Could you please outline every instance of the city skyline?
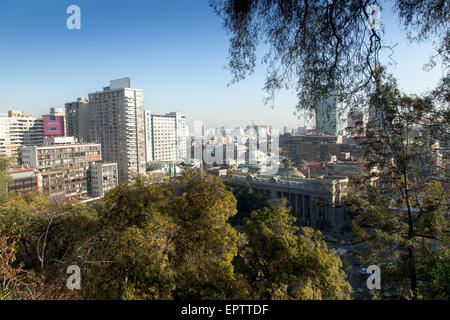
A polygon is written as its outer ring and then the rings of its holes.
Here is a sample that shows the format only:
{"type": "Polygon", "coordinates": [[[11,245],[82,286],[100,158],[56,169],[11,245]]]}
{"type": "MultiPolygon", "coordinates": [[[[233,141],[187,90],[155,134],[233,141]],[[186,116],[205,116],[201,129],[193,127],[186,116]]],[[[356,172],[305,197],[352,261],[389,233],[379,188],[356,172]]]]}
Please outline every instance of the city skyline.
{"type": "MultiPolygon", "coordinates": [[[[144,108],[155,114],[177,111],[188,116],[188,126],[192,127],[192,121],[200,120],[208,127],[226,126],[230,128],[247,125],[251,123],[266,124],[279,128],[286,126],[295,128],[304,124],[293,116],[297,100],[292,91],[282,91],[277,94],[273,110],[263,103],[264,68],[258,61],[255,73],[247,79],[231,86],[226,85],[231,79],[231,73],[223,67],[227,64],[228,39],[219,19],[205,1],[186,4],[180,1],[173,2],[169,5],[159,1],[146,2],[134,0],[117,10],[120,2],[84,1],[61,1],[56,4],[50,1],[3,1],[0,5],[0,39],[9,45],[0,52],[0,68],[3,72],[0,81],[2,97],[1,113],[15,108],[38,117],[51,107],[62,106],[102,87],[106,79],[132,78],[132,87],[142,89],[144,93],[144,108]],[[68,16],[65,9],[73,3],[81,7],[81,30],[68,30],[65,23],[68,16]],[[119,39],[124,39],[127,45],[120,45],[119,39]],[[24,89],[28,95],[19,94],[24,89]]],[[[400,87],[410,93],[422,93],[435,85],[441,75],[439,65],[431,72],[422,71],[422,67],[433,53],[431,45],[421,45],[409,44],[387,8],[382,11],[382,21],[385,25],[386,38],[393,43],[398,42],[393,59],[398,63],[389,69],[398,79],[400,87]]],[[[261,47],[259,58],[265,53],[261,47]]]]}

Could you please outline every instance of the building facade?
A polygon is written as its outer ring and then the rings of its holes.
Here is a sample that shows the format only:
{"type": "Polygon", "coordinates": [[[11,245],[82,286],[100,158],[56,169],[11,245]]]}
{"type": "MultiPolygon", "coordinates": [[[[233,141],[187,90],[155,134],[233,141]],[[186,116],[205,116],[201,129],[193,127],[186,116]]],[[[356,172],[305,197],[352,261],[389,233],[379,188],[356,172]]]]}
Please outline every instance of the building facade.
{"type": "Polygon", "coordinates": [[[90,142],[90,133],[89,110],[89,101],[85,97],[77,98],[77,101],[65,103],[66,123],[67,135],[76,137],[80,142],[90,142]]]}
{"type": "Polygon", "coordinates": [[[11,110],[6,114],[0,114],[0,152],[8,156],[18,156],[18,151],[19,147],[24,146],[39,145],[43,144],[44,139],[43,128],[43,120],[24,114],[21,111],[11,110]]]}
{"type": "Polygon", "coordinates": [[[118,169],[116,163],[95,163],[90,166],[89,171],[89,194],[94,197],[103,197],[105,193],[114,188],[118,183],[118,169]]]}
{"type": "Polygon", "coordinates": [[[318,103],[316,107],[315,113],[316,131],[320,133],[327,134],[338,134],[339,128],[338,114],[339,108],[339,101],[337,95],[330,95],[318,103]]]}
{"type": "Polygon", "coordinates": [[[107,162],[117,163],[118,167],[119,183],[125,182],[129,182],[129,172],[132,171],[138,174],[144,174],[146,170],[145,116],[143,105],[143,90],[130,88],[130,78],[124,78],[110,81],[110,86],[103,88],[103,91],[89,94],[89,110],[91,141],[97,143],[101,144],[103,159],[107,162]]]}
{"type": "Polygon", "coordinates": [[[327,161],[328,156],[340,153],[340,148],[343,141],[342,136],[328,135],[304,135],[294,136],[284,135],[280,137],[280,146],[282,150],[282,154],[289,157],[294,162],[298,162],[302,160],[305,160],[309,162],[316,162],[327,161]]]}
{"type": "Polygon", "coordinates": [[[39,172],[34,168],[15,168],[8,172],[11,179],[10,183],[8,185],[8,191],[13,192],[13,191],[23,193],[27,193],[32,191],[36,191],[40,190],[41,184],[41,177],[39,172]]]}
{"type": "Polygon", "coordinates": [[[145,110],[145,132],[146,138],[145,136],[146,146],[146,162],[150,162],[153,161],[153,151],[152,130],[152,121],[151,114],[149,110],[145,110]]]}
{"type": "Polygon", "coordinates": [[[254,191],[262,194],[271,199],[288,199],[288,205],[291,209],[291,214],[297,218],[297,223],[302,226],[310,226],[317,227],[325,221],[327,221],[331,227],[330,231],[339,233],[343,227],[348,226],[351,216],[340,203],[345,194],[345,190],[348,179],[344,177],[320,180],[294,177],[290,177],[288,185],[286,178],[282,176],[272,175],[251,175],[243,173],[236,173],[233,178],[233,182],[248,183],[254,191]]]}
{"type": "Polygon", "coordinates": [[[20,154],[22,165],[34,168],[39,171],[41,178],[41,190],[48,193],[51,199],[61,201],[80,200],[84,200],[88,198],[88,168],[93,164],[101,161],[101,148],[99,144],[75,144],[62,144],[20,147],[20,154]]]}
{"type": "Polygon", "coordinates": [[[166,161],[178,163],[187,159],[187,150],[186,146],[187,142],[187,138],[186,117],[178,112],[172,112],[164,115],[157,115],[153,114],[149,115],[150,120],[148,125],[151,129],[150,139],[151,137],[150,147],[152,155],[152,161],[166,161]]]}

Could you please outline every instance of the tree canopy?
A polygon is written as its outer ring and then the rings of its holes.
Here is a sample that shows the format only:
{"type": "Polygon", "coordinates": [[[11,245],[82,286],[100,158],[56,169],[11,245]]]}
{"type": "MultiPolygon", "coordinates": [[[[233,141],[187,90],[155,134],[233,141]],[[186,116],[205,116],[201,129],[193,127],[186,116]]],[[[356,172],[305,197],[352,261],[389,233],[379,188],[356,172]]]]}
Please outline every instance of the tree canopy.
{"type": "MultiPolygon", "coordinates": [[[[267,51],[261,61],[267,65],[265,88],[268,94],[268,101],[273,99],[277,90],[288,87],[295,88],[298,99],[297,109],[312,110],[318,101],[331,90],[338,93],[342,99],[350,104],[364,97],[361,93],[375,81],[377,68],[381,62],[380,55],[385,54],[389,55],[395,48],[384,41],[383,29],[378,29],[367,23],[372,13],[371,6],[375,5],[381,8],[390,5],[411,41],[437,41],[438,48],[435,58],[442,58],[444,65],[448,67],[450,48],[450,34],[449,30],[450,8],[448,1],[432,0],[397,0],[390,3],[385,1],[353,0],[312,0],[210,0],[210,5],[222,19],[224,28],[230,35],[229,61],[228,66],[233,76],[232,82],[240,81],[253,72],[257,62],[256,51],[260,45],[267,51]]],[[[436,62],[434,58],[430,65],[436,62]]]]}

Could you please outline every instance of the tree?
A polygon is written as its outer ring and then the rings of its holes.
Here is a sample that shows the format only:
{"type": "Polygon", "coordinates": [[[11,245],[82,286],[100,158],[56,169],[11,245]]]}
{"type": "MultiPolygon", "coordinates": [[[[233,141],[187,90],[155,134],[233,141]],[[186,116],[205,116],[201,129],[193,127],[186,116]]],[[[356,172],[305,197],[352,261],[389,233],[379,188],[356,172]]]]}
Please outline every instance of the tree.
{"type": "Polygon", "coordinates": [[[104,225],[102,231],[91,248],[91,253],[84,258],[81,262],[84,272],[84,279],[83,294],[86,299],[171,299],[176,286],[175,272],[171,261],[174,253],[174,245],[172,239],[175,227],[171,220],[155,212],[148,211],[149,218],[146,224],[140,226],[134,225],[124,226],[104,225]]]}
{"type": "Polygon", "coordinates": [[[191,170],[185,170],[176,180],[168,197],[169,201],[166,211],[174,220],[179,228],[179,235],[174,239],[176,250],[174,258],[178,276],[177,281],[177,291],[175,297],[179,299],[230,299],[245,296],[245,284],[239,276],[234,273],[233,259],[237,255],[238,245],[238,233],[227,221],[236,214],[236,200],[233,195],[225,186],[220,178],[191,170]]]}
{"type": "Polygon", "coordinates": [[[430,264],[425,268],[424,273],[425,281],[422,283],[427,287],[424,293],[424,298],[428,299],[432,299],[449,300],[450,296],[450,250],[447,248],[441,248],[436,254],[430,264]]]}
{"type": "Polygon", "coordinates": [[[5,198],[5,195],[8,191],[8,186],[10,182],[11,178],[8,172],[10,168],[14,166],[15,160],[3,154],[0,154],[0,201],[5,198]]]}
{"type": "Polygon", "coordinates": [[[266,208],[252,212],[250,219],[246,219],[243,230],[246,242],[241,249],[235,263],[238,272],[244,274],[252,289],[251,299],[348,299],[351,288],[345,277],[340,258],[334,255],[333,251],[328,249],[325,243],[321,238],[321,234],[308,227],[301,229],[301,234],[297,235],[298,227],[294,226],[295,218],[290,215],[287,208],[270,209],[266,208]]]}
{"type": "Polygon", "coordinates": [[[370,96],[371,118],[367,126],[358,126],[356,140],[366,148],[361,161],[363,172],[359,175],[352,177],[347,197],[350,210],[356,214],[352,224],[354,233],[369,249],[366,258],[368,264],[379,264],[384,266],[383,274],[386,287],[393,287],[397,297],[418,299],[425,296],[430,287],[426,283],[425,271],[435,258],[437,248],[448,250],[447,242],[449,223],[446,217],[450,206],[450,195],[445,186],[448,178],[448,160],[440,154],[438,141],[448,141],[449,127],[448,104],[440,107],[435,105],[432,98],[405,95],[399,91],[394,79],[380,75],[377,81],[374,93],[370,96]]]}
{"type": "MultiPolygon", "coordinates": [[[[265,86],[268,97],[267,101],[272,101],[277,90],[292,87],[296,89],[298,100],[297,109],[313,110],[317,102],[332,90],[338,91],[341,99],[362,106],[357,101],[357,93],[361,93],[364,88],[375,81],[376,69],[380,61],[379,57],[384,53],[390,54],[394,47],[384,41],[384,35],[381,29],[371,28],[367,22],[371,16],[371,6],[376,5],[382,8],[380,1],[343,0],[289,0],[285,1],[265,0],[210,0],[210,6],[222,18],[224,28],[230,35],[229,61],[228,66],[234,76],[232,82],[240,81],[253,72],[256,64],[256,52],[260,42],[269,48],[262,61],[268,65],[265,86]]],[[[448,65],[450,33],[449,31],[450,7],[446,1],[434,0],[396,0],[393,4],[393,9],[406,29],[410,39],[417,41],[432,41],[437,38],[441,42],[437,54],[448,65]]]]}
{"type": "Polygon", "coordinates": [[[15,251],[16,239],[6,232],[0,232],[0,300],[21,299],[33,299],[37,296],[37,292],[41,283],[40,279],[33,274],[32,272],[24,270],[22,266],[13,267],[13,263],[15,262],[15,251]]]}
{"type": "Polygon", "coordinates": [[[229,223],[233,226],[236,227],[243,224],[246,218],[250,217],[251,212],[266,207],[271,207],[271,204],[269,202],[269,198],[261,193],[254,192],[254,191],[248,183],[241,183],[235,182],[227,185],[231,190],[237,202],[237,214],[233,216],[229,219],[229,223]]]}
{"type": "Polygon", "coordinates": [[[232,261],[237,253],[237,231],[227,222],[236,212],[236,201],[219,178],[186,167],[180,176],[161,184],[153,185],[146,177],[138,176],[131,185],[123,185],[119,186],[106,195],[104,201],[99,205],[101,233],[95,240],[91,252],[83,259],[88,275],[88,281],[91,285],[87,288],[86,297],[92,298],[115,299],[227,299],[245,296],[246,290],[245,282],[234,271],[232,261]]]}
{"type": "Polygon", "coordinates": [[[167,204],[167,194],[170,190],[168,180],[165,184],[151,185],[152,177],[140,176],[134,176],[131,185],[121,184],[106,194],[103,200],[96,205],[99,216],[98,234],[94,235],[89,246],[80,255],[79,263],[84,269],[84,281],[90,285],[84,286],[83,294],[85,298],[92,299],[171,299],[176,286],[176,279],[173,261],[175,250],[173,238],[175,237],[177,228],[172,218],[166,214],[164,208],[167,204]]]}
{"type": "Polygon", "coordinates": [[[62,204],[51,202],[45,194],[35,193],[22,194],[13,192],[8,194],[5,200],[0,205],[0,235],[6,238],[6,244],[14,254],[9,260],[16,276],[12,277],[13,273],[6,272],[11,276],[10,280],[14,283],[15,279],[21,279],[27,280],[26,285],[18,285],[12,295],[13,299],[74,299],[79,297],[77,291],[71,291],[66,288],[66,272],[67,266],[74,263],[78,254],[78,250],[89,237],[95,223],[92,213],[84,203],[72,203],[62,204]]]}
{"type": "Polygon", "coordinates": [[[235,165],[233,165],[229,167],[226,172],[226,175],[229,181],[229,183],[231,183],[234,176],[236,172],[236,169],[235,165]]]}
{"type": "Polygon", "coordinates": [[[290,194],[289,177],[289,169],[291,168],[292,164],[292,162],[289,157],[286,156],[282,161],[283,166],[286,172],[287,183],[288,187],[288,198],[287,196],[288,202],[290,198],[290,194]]]}

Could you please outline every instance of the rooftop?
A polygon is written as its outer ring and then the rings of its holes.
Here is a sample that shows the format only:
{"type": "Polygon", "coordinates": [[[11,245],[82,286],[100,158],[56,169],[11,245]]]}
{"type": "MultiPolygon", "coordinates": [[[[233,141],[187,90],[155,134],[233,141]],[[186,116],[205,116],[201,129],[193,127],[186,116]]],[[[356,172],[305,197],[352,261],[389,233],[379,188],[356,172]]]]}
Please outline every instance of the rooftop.
{"type": "MultiPolygon", "coordinates": [[[[248,179],[248,176],[251,176],[253,180],[267,182],[272,182],[287,183],[287,179],[286,176],[275,175],[253,174],[238,172],[233,176],[238,179],[248,179]]],[[[298,185],[307,185],[316,184],[320,182],[329,182],[335,180],[346,180],[346,177],[325,177],[322,179],[295,177],[289,176],[289,184],[298,185]]]]}
{"type": "Polygon", "coordinates": [[[100,144],[98,143],[71,143],[69,144],[63,144],[47,145],[29,146],[23,146],[26,147],[35,147],[39,149],[50,148],[58,148],[67,147],[86,146],[100,146],[100,144]]]}
{"type": "Polygon", "coordinates": [[[34,168],[28,167],[26,168],[14,168],[9,171],[10,174],[25,172],[34,172],[35,170],[34,168]]]}

